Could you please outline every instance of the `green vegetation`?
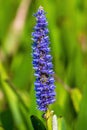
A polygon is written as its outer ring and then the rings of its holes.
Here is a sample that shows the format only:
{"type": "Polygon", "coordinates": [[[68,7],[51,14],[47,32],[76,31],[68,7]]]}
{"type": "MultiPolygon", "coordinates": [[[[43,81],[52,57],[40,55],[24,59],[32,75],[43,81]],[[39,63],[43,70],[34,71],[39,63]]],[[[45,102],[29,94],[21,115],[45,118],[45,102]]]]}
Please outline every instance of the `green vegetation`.
{"type": "Polygon", "coordinates": [[[54,69],[55,73],[56,97],[56,102],[49,107],[55,112],[53,113],[57,115],[59,122],[59,130],[87,130],[87,70],[87,0],[6,0],[0,0],[0,130],[33,130],[32,123],[37,129],[39,125],[44,129],[45,129],[45,121],[42,117],[43,113],[36,109],[36,102],[34,88],[34,75],[33,77],[34,72],[32,66],[32,59],[31,55],[32,51],[31,46],[32,45],[31,34],[33,28],[35,24],[35,20],[32,15],[36,12],[39,6],[42,5],[47,13],[47,17],[49,24],[51,47],[51,51],[53,58],[54,69]],[[30,117],[34,115],[31,123],[30,117]],[[34,120],[39,124],[37,127],[34,120]],[[38,123],[39,119],[42,120],[38,123]]]}

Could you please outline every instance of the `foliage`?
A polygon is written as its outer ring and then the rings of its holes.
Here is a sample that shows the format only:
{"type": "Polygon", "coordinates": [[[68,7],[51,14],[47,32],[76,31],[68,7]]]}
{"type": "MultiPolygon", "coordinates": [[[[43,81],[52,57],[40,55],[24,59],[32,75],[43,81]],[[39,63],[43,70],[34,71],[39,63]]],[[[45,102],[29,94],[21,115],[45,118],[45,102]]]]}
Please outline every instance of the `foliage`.
{"type": "Polygon", "coordinates": [[[42,5],[47,13],[47,18],[49,23],[50,37],[51,42],[50,47],[51,45],[51,51],[53,58],[54,69],[55,73],[56,97],[56,102],[50,107],[54,112],[57,116],[59,121],[59,129],[76,130],[87,130],[87,110],[86,112],[87,104],[86,102],[87,98],[87,84],[86,80],[87,72],[87,29],[87,0],[47,0],[15,0],[17,1],[10,0],[6,1],[0,0],[0,130],[33,130],[32,124],[30,120],[30,116],[34,115],[36,119],[40,118],[40,123],[44,122],[43,128],[45,124],[45,120],[41,117],[43,113],[36,109],[36,105],[34,87],[34,78],[33,74],[34,74],[32,67],[31,47],[32,43],[31,36],[32,29],[35,25],[35,21],[32,16],[37,10],[40,5],[42,5]],[[38,114],[38,118],[36,117],[38,114]]]}

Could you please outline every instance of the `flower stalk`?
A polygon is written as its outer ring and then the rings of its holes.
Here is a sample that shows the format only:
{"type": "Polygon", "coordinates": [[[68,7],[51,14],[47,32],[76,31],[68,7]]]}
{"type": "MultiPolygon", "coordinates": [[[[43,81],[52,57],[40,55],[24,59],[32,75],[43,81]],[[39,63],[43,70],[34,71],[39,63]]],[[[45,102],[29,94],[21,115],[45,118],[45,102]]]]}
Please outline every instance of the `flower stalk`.
{"type": "Polygon", "coordinates": [[[48,109],[45,115],[46,117],[47,130],[52,130],[53,126],[52,127],[52,123],[53,111],[51,111],[48,109]]]}

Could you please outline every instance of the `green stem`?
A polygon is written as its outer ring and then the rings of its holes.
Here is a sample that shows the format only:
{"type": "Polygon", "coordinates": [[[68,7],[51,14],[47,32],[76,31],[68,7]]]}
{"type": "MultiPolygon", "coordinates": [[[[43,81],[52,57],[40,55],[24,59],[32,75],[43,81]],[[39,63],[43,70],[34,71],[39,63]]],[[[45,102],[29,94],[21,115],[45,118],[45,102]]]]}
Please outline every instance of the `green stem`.
{"type": "Polygon", "coordinates": [[[46,113],[46,118],[47,130],[52,130],[52,112],[48,109],[46,113]]]}

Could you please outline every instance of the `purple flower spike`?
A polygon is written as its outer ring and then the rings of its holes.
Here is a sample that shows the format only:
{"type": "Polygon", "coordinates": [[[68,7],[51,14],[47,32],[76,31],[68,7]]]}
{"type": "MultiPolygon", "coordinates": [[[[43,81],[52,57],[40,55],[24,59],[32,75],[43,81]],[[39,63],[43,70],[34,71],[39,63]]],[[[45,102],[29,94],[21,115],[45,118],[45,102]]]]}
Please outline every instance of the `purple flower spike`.
{"type": "Polygon", "coordinates": [[[48,22],[46,20],[45,13],[42,7],[39,7],[39,8],[36,14],[33,15],[36,17],[36,24],[34,28],[34,32],[32,33],[33,39],[32,38],[33,42],[33,46],[32,47],[33,51],[32,55],[33,59],[33,68],[35,69],[35,73],[34,75],[36,76],[36,80],[34,84],[35,84],[36,98],[37,103],[38,107],[39,110],[43,111],[47,111],[48,107],[48,105],[53,103],[55,100],[55,95],[54,88],[55,90],[54,79],[53,74],[54,74],[53,70],[53,66],[51,61],[52,59],[52,58],[49,52],[50,52],[49,43],[50,43],[49,41],[49,37],[47,36],[48,32],[49,32],[47,28],[48,22]]]}

